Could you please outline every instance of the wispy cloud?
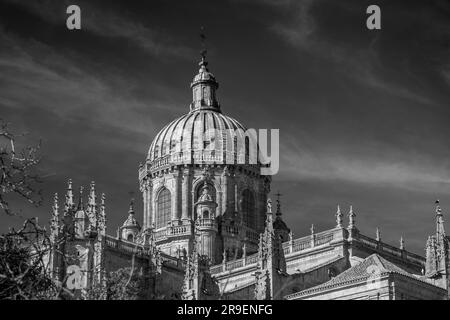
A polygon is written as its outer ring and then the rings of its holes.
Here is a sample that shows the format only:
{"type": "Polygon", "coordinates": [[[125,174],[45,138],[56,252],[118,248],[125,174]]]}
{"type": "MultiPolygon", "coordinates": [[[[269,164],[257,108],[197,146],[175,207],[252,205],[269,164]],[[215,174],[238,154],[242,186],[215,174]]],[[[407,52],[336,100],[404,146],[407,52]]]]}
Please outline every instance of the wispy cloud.
{"type": "MultiPolygon", "coordinates": [[[[0,39],[5,47],[0,54],[0,81],[2,88],[0,102],[4,107],[17,108],[30,108],[30,105],[44,109],[57,115],[63,122],[74,118],[100,126],[107,126],[138,133],[147,133],[159,127],[149,115],[149,111],[157,109],[179,111],[164,100],[142,100],[135,98],[133,80],[113,75],[100,75],[93,72],[88,73],[69,58],[57,52],[52,48],[38,41],[25,42],[18,38],[2,33],[0,39]],[[148,114],[143,119],[140,114],[148,114]],[[143,120],[136,123],[136,119],[143,120]]],[[[156,88],[165,91],[170,91],[166,88],[162,88],[159,84],[155,84],[156,88]]]]}
{"type": "Polygon", "coordinates": [[[312,148],[303,143],[299,142],[297,138],[291,136],[283,139],[280,149],[280,179],[289,180],[315,179],[334,183],[338,180],[370,185],[384,185],[407,189],[419,190],[425,192],[450,192],[450,166],[446,159],[439,160],[427,155],[419,155],[407,150],[393,150],[381,145],[377,146],[373,143],[366,147],[376,150],[384,150],[377,156],[372,153],[365,153],[360,150],[354,151],[341,145],[338,149],[331,146],[316,146],[312,148]]]}
{"type": "MultiPolygon", "coordinates": [[[[90,1],[78,1],[77,4],[81,9],[82,30],[88,32],[107,38],[117,38],[126,39],[149,54],[163,58],[172,57],[187,59],[195,55],[194,51],[189,47],[181,45],[174,39],[162,30],[149,27],[127,15],[127,12],[123,12],[119,15],[117,11],[110,10],[108,5],[97,6],[90,1]]],[[[14,0],[6,0],[9,2],[23,6],[39,16],[43,19],[56,25],[65,26],[65,20],[68,16],[65,9],[70,5],[74,2],[67,0],[57,2],[49,0],[36,1],[14,0]]]]}
{"type": "MultiPolygon", "coordinates": [[[[329,35],[329,25],[336,25],[336,28],[345,30],[351,26],[341,24],[348,23],[344,19],[327,21],[327,31],[322,30],[324,22],[324,17],[319,17],[327,7],[323,1],[300,0],[300,1],[264,2],[269,5],[285,10],[290,18],[279,21],[271,21],[267,28],[278,35],[289,44],[302,51],[330,62],[343,77],[349,77],[368,87],[393,96],[407,99],[413,102],[424,104],[436,104],[433,96],[423,91],[412,90],[409,85],[410,80],[416,80],[407,65],[402,64],[402,59],[393,64],[385,65],[385,61],[380,56],[380,48],[381,34],[369,34],[361,35],[367,39],[373,39],[368,42],[356,37],[339,39],[329,35]],[[403,75],[402,80],[386,76],[394,70],[403,75]],[[321,10],[314,10],[316,5],[322,5],[321,10]]],[[[353,4],[358,9],[352,8],[352,4],[338,3],[330,6],[329,10],[338,10],[340,14],[335,16],[349,16],[348,20],[353,21],[359,20],[354,13],[355,9],[360,16],[364,16],[363,6],[353,4]]],[[[352,24],[351,28],[359,28],[356,33],[360,35],[364,32],[365,25],[352,24]]]]}

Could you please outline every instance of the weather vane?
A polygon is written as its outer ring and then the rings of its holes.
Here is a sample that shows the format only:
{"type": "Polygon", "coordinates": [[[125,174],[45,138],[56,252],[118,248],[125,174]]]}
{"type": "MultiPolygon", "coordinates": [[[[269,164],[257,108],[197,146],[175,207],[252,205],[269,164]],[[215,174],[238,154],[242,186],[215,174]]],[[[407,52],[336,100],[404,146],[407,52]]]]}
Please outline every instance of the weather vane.
{"type": "Polygon", "coordinates": [[[134,191],[129,191],[128,193],[131,199],[130,201],[130,205],[131,207],[134,203],[134,191]]]}
{"type": "Polygon", "coordinates": [[[206,45],[205,40],[206,42],[206,36],[204,31],[204,27],[202,26],[201,25],[200,31],[200,35],[202,47],[201,54],[203,60],[205,60],[207,51],[206,49],[206,45]]]}

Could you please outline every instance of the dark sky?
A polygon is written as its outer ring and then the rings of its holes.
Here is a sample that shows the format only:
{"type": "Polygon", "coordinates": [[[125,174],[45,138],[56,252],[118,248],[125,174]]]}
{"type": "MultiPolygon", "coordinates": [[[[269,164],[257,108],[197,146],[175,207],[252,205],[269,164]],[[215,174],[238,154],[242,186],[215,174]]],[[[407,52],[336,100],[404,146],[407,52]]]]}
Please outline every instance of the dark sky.
{"type": "MultiPolygon", "coordinates": [[[[446,1],[387,1],[335,0],[158,1],[1,1],[0,5],[0,117],[9,121],[15,132],[30,132],[24,142],[42,140],[45,202],[41,208],[34,209],[22,203],[18,204],[25,216],[37,215],[46,221],[49,217],[51,193],[64,192],[67,178],[72,178],[76,188],[95,179],[98,192],[106,192],[109,233],[114,234],[116,228],[126,217],[131,190],[140,200],[137,171],[139,163],[143,162],[153,137],[166,123],[187,112],[191,97],[189,85],[198,68],[200,44],[199,30],[202,25],[206,29],[209,66],[220,84],[218,95],[223,111],[251,128],[280,128],[280,173],[273,177],[272,191],[281,191],[283,215],[297,236],[306,235],[313,222],[318,231],[334,226],[336,205],[340,204],[346,215],[350,204],[355,207],[357,225],[363,233],[374,236],[376,227],[380,227],[383,240],[396,246],[403,235],[408,249],[423,254],[426,238],[434,229],[434,201],[440,198],[445,218],[450,211],[450,3],[446,1]],[[77,3],[82,9],[82,31],[69,31],[66,27],[66,6],[77,3]],[[369,4],[378,4],[382,11],[382,31],[369,31],[366,27],[366,9],[369,4]]],[[[7,218],[1,215],[1,231],[20,222],[21,217],[7,218]]],[[[141,205],[138,200],[138,217],[142,220],[141,205]]]]}

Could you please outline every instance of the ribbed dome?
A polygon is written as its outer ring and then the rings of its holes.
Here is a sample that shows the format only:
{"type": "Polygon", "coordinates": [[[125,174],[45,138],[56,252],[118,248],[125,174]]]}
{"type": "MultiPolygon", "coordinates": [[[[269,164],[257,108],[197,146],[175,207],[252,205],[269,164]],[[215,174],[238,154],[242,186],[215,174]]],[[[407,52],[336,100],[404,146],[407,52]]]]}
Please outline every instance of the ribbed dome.
{"type": "MultiPolygon", "coordinates": [[[[156,136],[151,145],[146,159],[152,161],[174,152],[184,152],[197,151],[203,149],[202,145],[199,145],[204,139],[206,133],[212,130],[226,130],[230,129],[234,130],[239,129],[246,130],[245,127],[236,120],[221,113],[220,111],[212,109],[197,109],[173,121],[164,127],[156,136]]],[[[226,151],[227,145],[224,138],[222,145],[222,151],[226,151]]]]}

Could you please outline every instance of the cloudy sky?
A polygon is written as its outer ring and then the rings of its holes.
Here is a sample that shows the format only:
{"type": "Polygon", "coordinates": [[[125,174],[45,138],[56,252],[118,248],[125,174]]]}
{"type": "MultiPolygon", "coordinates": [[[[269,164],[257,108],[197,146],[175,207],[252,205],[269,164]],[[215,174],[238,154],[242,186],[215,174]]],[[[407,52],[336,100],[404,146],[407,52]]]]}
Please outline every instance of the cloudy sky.
{"type": "MultiPolygon", "coordinates": [[[[202,25],[206,29],[209,66],[221,85],[217,95],[225,113],[238,119],[248,128],[280,128],[280,171],[273,179],[272,190],[281,192],[284,217],[297,236],[306,234],[313,222],[318,231],[334,226],[334,215],[338,203],[346,215],[350,203],[355,207],[357,225],[362,232],[373,237],[378,226],[385,242],[397,245],[400,236],[405,237],[407,249],[423,254],[426,237],[434,228],[434,201],[440,198],[445,216],[450,213],[450,6],[449,1],[376,1],[382,11],[382,30],[372,32],[366,28],[366,7],[373,2],[357,0],[335,1],[316,0],[212,1],[54,1],[0,1],[0,117],[9,121],[14,132],[30,132],[23,142],[42,141],[45,204],[39,210],[19,203],[24,216],[38,215],[41,219],[48,220],[52,193],[64,191],[67,178],[72,178],[76,188],[95,179],[98,191],[107,194],[108,226],[111,233],[125,219],[131,191],[139,199],[137,171],[139,163],[143,162],[153,137],[168,122],[188,111],[191,95],[189,85],[198,68],[200,44],[199,30],[202,25]],[[78,3],[82,12],[82,31],[69,31],[66,27],[66,7],[78,3]]],[[[0,218],[0,231],[20,222],[21,217],[7,218],[3,214],[0,218]]],[[[143,219],[138,201],[138,217],[143,219]]]]}

